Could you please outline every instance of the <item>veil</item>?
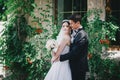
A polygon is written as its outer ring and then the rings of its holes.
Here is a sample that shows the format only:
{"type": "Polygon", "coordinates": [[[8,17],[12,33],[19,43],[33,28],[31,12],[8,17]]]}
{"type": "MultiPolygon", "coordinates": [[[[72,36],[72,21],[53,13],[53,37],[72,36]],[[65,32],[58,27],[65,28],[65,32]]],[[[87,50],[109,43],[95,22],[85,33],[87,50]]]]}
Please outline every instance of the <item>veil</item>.
{"type": "Polygon", "coordinates": [[[61,28],[56,40],[57,40],[58,44],[60,43],[63,37],[63,33],[64,33],[62,29],[63,28],[61,28]]]}
{"type": "MultiPolygon", "coordinates": [[[[62,26],[61,28],[56,40],[57,40],[58,44],[60,43],[63,38],[64,35],[64,31],[62,30],[62,26]]],[[[66,19],[62,21],[62,25],[64,22],[68,22],[69,24],[69,20],[66,19]]]]}

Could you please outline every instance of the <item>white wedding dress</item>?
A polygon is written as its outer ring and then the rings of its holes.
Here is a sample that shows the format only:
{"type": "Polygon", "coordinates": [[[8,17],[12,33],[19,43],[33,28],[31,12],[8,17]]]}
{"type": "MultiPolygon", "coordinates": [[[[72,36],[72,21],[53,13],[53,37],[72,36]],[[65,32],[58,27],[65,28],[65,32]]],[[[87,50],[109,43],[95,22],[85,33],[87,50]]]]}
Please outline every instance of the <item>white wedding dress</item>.
{"type": "MultiPolygon", "coordinates": [[[[70,66],[69,65],[69,61],[67,60],[62,62],[58,61],[53,63],[45,78],[44,80],[72,80],[70,66]]],[[[65,53],[69,52],[70,47],[69,47],[67,44],[61,54],[67,54],[65,53]]],[[[60,40],[59,38],[59,42],[60,44],[60,40]]]]}

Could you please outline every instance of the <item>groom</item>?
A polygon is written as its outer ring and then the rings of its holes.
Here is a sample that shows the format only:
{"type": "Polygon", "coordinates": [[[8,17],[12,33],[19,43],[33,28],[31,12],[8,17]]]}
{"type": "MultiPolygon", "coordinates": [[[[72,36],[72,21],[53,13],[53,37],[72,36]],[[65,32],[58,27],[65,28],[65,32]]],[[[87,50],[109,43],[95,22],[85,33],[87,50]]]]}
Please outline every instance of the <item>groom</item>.
{"type": "Polygon", "coordinates": [[[69,19],[70,25],[72,29],[71,39],[71,43],[70,50],[68,54],[65,54],[60,56],[60,60],[61,62],[67,60],[69,60],[69,62],[71,70],[72,76],[72,80],[85,80],[85,76],[87,71],[88,71],[88,62],[87,58],[88,50],[88,37],[86,32],[84,31],[82,26],[81,25],[81,15],[77,14],[74,14],[70,16],[69,19]]]}

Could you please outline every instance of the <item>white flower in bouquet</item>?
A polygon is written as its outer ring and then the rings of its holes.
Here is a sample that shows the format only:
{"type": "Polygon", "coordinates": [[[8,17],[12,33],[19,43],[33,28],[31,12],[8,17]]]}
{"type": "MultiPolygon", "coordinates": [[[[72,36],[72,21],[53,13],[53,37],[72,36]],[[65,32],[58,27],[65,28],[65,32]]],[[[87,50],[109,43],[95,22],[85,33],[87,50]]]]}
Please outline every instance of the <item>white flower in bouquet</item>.
{"type": "Polygon", "coordinates": [[[46,48],[49,50],[51,50],[55,52],[57,51],[58,45],[57,41],[54,39],[49,39],[46,43],[46,48]]]}

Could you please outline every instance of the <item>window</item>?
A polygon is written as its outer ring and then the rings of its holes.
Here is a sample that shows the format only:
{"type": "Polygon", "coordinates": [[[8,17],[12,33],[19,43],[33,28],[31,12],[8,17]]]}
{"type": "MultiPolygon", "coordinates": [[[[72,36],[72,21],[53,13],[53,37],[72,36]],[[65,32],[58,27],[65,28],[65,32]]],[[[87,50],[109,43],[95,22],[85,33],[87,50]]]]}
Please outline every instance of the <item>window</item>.
{"type": "Polygon", "coordinates": [[[58,20],[59,22],[63,20],[64,19],[68,18],[71,14],[76,13],[80,13],[82,17],[87,11],[87,0],[55,0],[55,5],[57,5],[57,7],[55,8],[58,8],[54,10],[57,10],[56,13],[57,13],[57,17],[60,18],[58,20]]]}
{"type": "Polygon", "coordinates": [[[87,10],[87,2],[84,0],[69,0],[69,2],[66,0],[64,0],[64,11],[60,13],[63,13],[64,14],[64,18],[66,18],[72,14],[75,13],[81,13],[82,16],[87,10]]]}

